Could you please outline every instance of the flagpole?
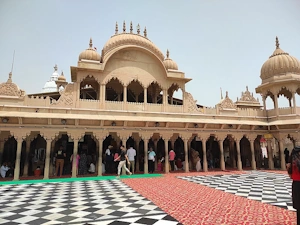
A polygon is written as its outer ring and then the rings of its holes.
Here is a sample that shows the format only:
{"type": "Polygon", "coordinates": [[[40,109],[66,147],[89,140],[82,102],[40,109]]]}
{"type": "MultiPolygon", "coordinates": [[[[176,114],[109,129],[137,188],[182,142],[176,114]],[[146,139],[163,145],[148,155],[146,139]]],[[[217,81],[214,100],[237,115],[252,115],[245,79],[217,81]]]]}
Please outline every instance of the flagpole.
{"type": "Polygon", "coordinates": [[[14,50],[12,63],[11,74],[13,71],[14,62],[15,54],[15,50],[14,50]]]}

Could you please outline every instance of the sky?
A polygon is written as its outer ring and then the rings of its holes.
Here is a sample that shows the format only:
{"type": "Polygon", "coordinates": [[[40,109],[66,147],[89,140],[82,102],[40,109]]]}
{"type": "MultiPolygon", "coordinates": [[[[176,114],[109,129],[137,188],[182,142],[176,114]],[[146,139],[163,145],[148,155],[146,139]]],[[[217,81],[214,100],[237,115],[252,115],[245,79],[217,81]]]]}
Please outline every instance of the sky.
{"type": "MultiPolygon", "coordinates": [[[[71,0],[60,1],[56,0],[0,0],[0,82],[5,82],[12,67],[13,52],[15,51],[15,57],[13,71],[13,81],[28,94],[41,92],[42,88],[53,72],[53,65],[58,64],[59,74],[62,70],[70,83],[70,66],[76,66],[79,54],[88,47],[89,37],[93,37],[93,44],[100,50],[114,33],[116,21],[122,29],[122,22],[126,21],[128,31],[131,20],[134,27],[139,23],[142,28],[147,27],[148,38],[165,53],[169,48],[171,58],[178,64],[179,70],[185,72],[185,76],[193,79],[186,86],[186,90],[192,94],[197,103],[205,106],[214,107],[220,100],[220,87],[223,91],[223,96],[227,90],[230,98],[235,101],[248,86],[250,92],[254,92],[254,97],[261,97],[255,93],[255,88],[261,84],[260,73],[261,67],[275,49],[275,37],[278,36],[281,49],[300,60],[300,0],[228,0],[224,1],[212,0],[207,1],[201,0],[178,1],[170,0],[153,0],[149,1],[135,0],[87,1],[71,0]]],[[[288,101],[281,96],[279,103],[280,107],[288,106],[288,101]]],[[[269,97],[267,103],[268,108],[274,107],[269,97]]],[[[298,95],[296,104],[300,106],[300,99],[298,95]]]]}

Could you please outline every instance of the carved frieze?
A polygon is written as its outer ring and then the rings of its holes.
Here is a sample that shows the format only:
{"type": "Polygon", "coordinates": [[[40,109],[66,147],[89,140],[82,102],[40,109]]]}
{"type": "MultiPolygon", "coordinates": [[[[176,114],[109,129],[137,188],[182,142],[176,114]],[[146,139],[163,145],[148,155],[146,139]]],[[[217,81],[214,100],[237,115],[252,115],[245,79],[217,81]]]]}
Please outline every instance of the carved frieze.
{"type": "Polygon", "coordinates": [[[228,109],[232,109],[236,110],[237,108],[236,104],[228,97],[228,92],[226,92],[226,96],[218,105],[220,110],[221,108],[221,110],[228,109]]]}
{"type": "Polygon", "coordinates": [[[73,106],[74,102],[73,98],[74,92],[74,84],[68,84],[64,90],[63,91],[60,97],[57,101],[55,100],[52,101],[52,105],[67,107],[69,107],[73,106]]]}
{"type": "Polygon", "coordinates": [[[188,92],[184,92],[184,95],[185,107],[187,107],[188,112],[191,113],[202,113],[202,110],[199,108],[198,108],[196,104],[197,100],[194,100],[193,96],[188,92]]]}

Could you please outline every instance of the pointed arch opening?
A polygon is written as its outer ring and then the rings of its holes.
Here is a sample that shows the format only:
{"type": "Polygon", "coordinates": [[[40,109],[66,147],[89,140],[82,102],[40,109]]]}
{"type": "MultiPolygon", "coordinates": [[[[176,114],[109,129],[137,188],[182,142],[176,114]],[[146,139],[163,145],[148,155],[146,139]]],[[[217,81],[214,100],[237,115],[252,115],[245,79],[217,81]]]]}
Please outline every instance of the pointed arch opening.
{"type": "Polygon", "coordinates": [[[144,89],[142,85],[139,81],[135,80],[132,80],[127,87],[127,101],[130,102],[136,102],[143,103],[144,101],[144,89]]]}
{"type": "Polygon", "coordinates": [[[123,101],[124,94],[123,93],[124,89],[122,84],[118,78],[112,78],[106,85],[106,92],[105,97],[106,95],[106,101],[123,101]]]}
{"type": "Polygon", "coordinates": [[[147,90],[147,94],[148,100],[147,98],[147,103],[162,104],[163,102],[162,94],[161,96],[160,93],[162,90],[161,86],[156,82],[152,82],[148,87],[147,90]]]}
{"type": "Polygon", "coordinates": [[[280,91],[279,91],[277,96],[278,98],[278,105],[279,109],[281,107],[292,107],[292,95],[291,91],[289,91],[286,87],[282,87],[280,91]]]}
{"type": "Polygon", "coordinates": [[[86,76],[80,83],[80,99],[98,100],[99,100],[100,96],[100,86],[98,82],[97,82],[93,76],[86,76]]]}
{"type": "Polygon", "coordinates": [[[167,92],[168,92],[168,103],[171,105],[183,105],[183,92],[181,88],[178,84],[174,83],[169,87],[169,88],[167,92]]]}

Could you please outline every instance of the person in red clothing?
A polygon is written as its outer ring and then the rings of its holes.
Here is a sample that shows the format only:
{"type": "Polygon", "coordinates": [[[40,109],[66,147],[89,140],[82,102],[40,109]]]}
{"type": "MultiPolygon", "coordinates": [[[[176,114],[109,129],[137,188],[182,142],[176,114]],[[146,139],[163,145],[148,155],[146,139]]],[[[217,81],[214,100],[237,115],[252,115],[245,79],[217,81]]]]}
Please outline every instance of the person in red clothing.
{"type": "Polygon", "coordinates": [[[295,147],[292,151],[289,161],[287,165],[287,170],[289,175],[293,181],[292,186],[292,195],[293,207],[296,209],[297,213],[297,225],[300,225],[300,145],[299,147],[295,147]]]}

